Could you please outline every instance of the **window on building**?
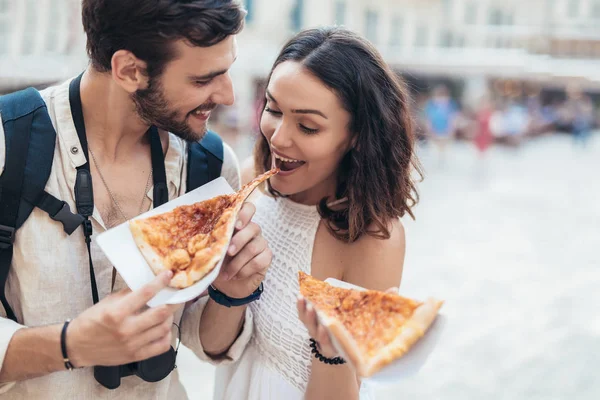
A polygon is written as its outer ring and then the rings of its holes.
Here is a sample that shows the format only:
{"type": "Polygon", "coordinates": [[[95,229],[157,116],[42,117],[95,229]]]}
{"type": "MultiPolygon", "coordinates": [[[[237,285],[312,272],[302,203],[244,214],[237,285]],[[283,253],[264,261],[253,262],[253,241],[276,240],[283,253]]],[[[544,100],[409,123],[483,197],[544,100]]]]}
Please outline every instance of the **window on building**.
{"type": "Polygon", "coordinates": [[[453,0],[443,0],[442,2],[442,6],[444,14],[448,15],[452,13],[453,9],[453,0]]]}
{"type": "Polygon", "coordinates": [[[404,24],[402,18],[397,16],[392,19],[391,26],[390,41],[390,45],[395,46],[399,46],[402,42],[402,33],[404,28],[404,24]]]}
{"type": "Polygon", "coordinates": [[[488,20],[489,25],[502,25],[503,21],[503,15],[502,10],[501,10],[497,8],[492,8],[489,13],[488,20]]]}
{"type": "Polygon", "coordinates": [[[59,41],[60,39],[59,34],[62,27],[61,12],[62,8],[59,0],[50,0],[49,5],[49,11],[46,17],[48,20],[48,27],[47,31],[45,35],[45,50],[49,52],[56,52],[59,48],[59,41]]]}
{"type": "Polygon", "coordinates": [[[346,5],[345,1],[340,0],[336,0],[334,6],[334,23],[337,25],[344,25],[345,23],[346,11],[346,5]]]}
{"type": "Polygon", "coordinates": [[[568,0],[568,2],[567,7],[568,5],[567,13],[570,18],[575,18],[579,16],[580,8],[580,0],[568,0]]]}
{"type": "Polygon", "coordinates": [[[9,0],[0,0],[0,55],[8,52],[9,43],[10,39],[10,32],[9,15],[10,7],[9,0]]]}
{"type": "Polygon", "coordinates": [[[477,20],[477,2],[475,1],[470,1],[465,4],[464,15],[464,20],[466,24],[476,24],[477,20]]]}
{"type": "Polygon", "coordinates": [[[293,31],[298,31],[302,29],[303,25],[304,4],[304,0],[295,0],[294,3],[291,14],[291,27],[293,31]]]}
{"type": "Polygon", "coordinates": [[[415,41],[415,47],[426,47],[428,43],[428,31],[426,27],[427,26],[421,25],[417,26],[416,30],[415,41]]]}
{"type": "Polygon", "coordinates": [[[377,43],[378,16],[376,12],[371,10],[367,10],[365,16],[365,34],[368,40],[374,43],[377,43]]]}
{"type": "Polygon", "coordinates": [[[21,51],[24,55],[31,54],[34,52],[36,44],[36,39],[38,28],[38,20],[37,22],[39,4],[37,4],[37,0],[26,0],[26,8],[25,25],[24,34],[21,51]]]}
{"type": "Polygon", "coordinates": [[[245,18],[246,22],[251,22],[254,18],[254,11],[255,13],[254,6],[254,1],[252,0],[245,0],[245,8],[247,12],[247,14],[245,18]]]}
{"type": "Polygon", "coordinates": [[[8,51],[9,33],[8,24],[4,19],[2,15],[0,13],[0,55],[7,53],[8,51]]]}
{"type": "Polygon", "coordinates": [[[594,0],[591,5],[591,9],[590,13],[593,18],[600,19],[600,0],[594,0]]]}
{"type": "Polygon", "coordinates": [[[453,43],[453,37],[452,33],[448,30],[445,29],[441,31],[439,43],[440,47],[446,47],[444,48],[452,47],[453,43]]]}

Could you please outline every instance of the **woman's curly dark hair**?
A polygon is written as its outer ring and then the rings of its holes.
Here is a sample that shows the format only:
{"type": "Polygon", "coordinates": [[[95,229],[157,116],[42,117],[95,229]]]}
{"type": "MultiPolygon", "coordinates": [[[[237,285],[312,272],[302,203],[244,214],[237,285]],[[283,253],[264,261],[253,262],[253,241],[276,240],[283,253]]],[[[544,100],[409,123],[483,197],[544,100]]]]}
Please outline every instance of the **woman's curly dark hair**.
{"type": "MultiPolygon", "coordinates": [[[[404,83],[390,68],[372,44],[351,31],[336,27],[304,30],[289,40],[278,56],[269,75],[269,80],[274,69],[283,62],[293,61],[302,63],[303,67],[335,92],[351,117],[348,128],[355,138],[355,146],[344,157],[339,168],[336,195],[337,200],[346,197],[348,201],[343,208],[327,206],[332,199],[323,198],[318,207],[321,217],[326,221],[329,229],[337,239],[347,242],[354,242],[365,234],[384,239],[390,238],[390,221],[407,213],[414,218],[411,208],[419,201],[413,173],[422,178],[420,165],[415,154],[415,135],[408,92],[404,83]]],[[[267,140],[262,134],[256,145],[254,154],[256,173],[259,174],[271,168],[271,151],[267,140]]],[[[272,195],[279,195],[273,189],[269,188],[272,195]]]]}

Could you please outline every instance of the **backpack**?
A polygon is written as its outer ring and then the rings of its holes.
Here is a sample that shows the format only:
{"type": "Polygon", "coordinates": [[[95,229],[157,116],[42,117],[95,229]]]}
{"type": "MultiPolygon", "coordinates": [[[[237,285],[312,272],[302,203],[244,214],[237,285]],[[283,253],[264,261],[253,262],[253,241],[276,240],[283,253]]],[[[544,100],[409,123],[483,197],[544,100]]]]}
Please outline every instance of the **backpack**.
{"type": "MultiPolygon", "coordinates": [[[[2,120],[5,138],[6,158],[3,172],[0,176],[0,300],[6,312],[7,317],[16,322],[16,317],[5,296],[5,286],[10,269],[16,232],[28,218],[35,206],[47,213],[51,219],[62,224],[66,233],[70,235],[82,225],[89,251],[89,236],[91,236],[91,222],[87,219],[93,213],[93,194],[85,196],[87,192],[75,190],[77,212],[72,212],[68,204],[47,193],[44,189],[51,172],[56,141],[56,134],[44,101],[37,90],[32,87],[0,97],[0,115],[2,120]]],[[[219,177],[221,173],[223,158],[223,141],[215,132],[208,131],[200,142],[188,142],[187,191],[195,189],[219,177]]],[[[169,200],[165,182],[161,185],[155,182],[154,208],[169,200]]],[[[78,168],[78,179],[91,187],[91,176],[87,170],[87,183],[78,168]]],[[[90,255],[90,270],[94,295],[97,303],[97,294],[90,255]]],[[[164,177],[164,163],[161,164],[164,177]]]]}

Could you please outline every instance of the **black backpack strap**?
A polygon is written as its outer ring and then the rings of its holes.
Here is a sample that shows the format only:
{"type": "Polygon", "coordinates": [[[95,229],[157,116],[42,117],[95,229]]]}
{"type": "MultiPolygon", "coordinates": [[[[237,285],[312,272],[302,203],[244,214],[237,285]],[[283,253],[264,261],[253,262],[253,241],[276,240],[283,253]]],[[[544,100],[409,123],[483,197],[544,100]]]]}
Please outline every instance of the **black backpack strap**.
{"type": "Polygon", "coordinates": [[[60,200],[43,190],[29,188],[22,193],[22,200],[29,204],[37,207],[46,212],[53,220],[62,223],[64,232],[70,235],[81,225],[85,219],[82,215],[72,212],[68,203],[60,200]]]}
{"type": "Polygon", "coordinates": [[[224,154],[222,138],[212,131],[208,131],[200,142],[194,142],[188,143],[187,183],[187,187],[186,191],[191,191],[221,176],[224,154]]]}
{"type": "Polygon", "coordinates": [[[151,157],[153,176],[153,204],[155,208],[169,201],[168,190],[166,179],[166,173],[164,161],[164,156],[159,134],[156,127],[152,126],[149,131],[151,146],[151,157]]]}

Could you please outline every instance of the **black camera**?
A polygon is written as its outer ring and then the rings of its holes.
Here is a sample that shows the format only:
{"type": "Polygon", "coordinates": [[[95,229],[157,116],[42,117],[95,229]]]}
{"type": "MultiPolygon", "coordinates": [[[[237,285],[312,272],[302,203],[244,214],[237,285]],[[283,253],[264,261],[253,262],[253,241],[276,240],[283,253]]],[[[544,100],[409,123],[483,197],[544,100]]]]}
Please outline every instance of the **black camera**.
{"type": "Polygon", "coordinates": [[[123,365],[115,366],[94,366],[94,376],[97,382],[109,389],[115,389],[119,387],[121,382],[121,378],[134,375],[147,382],[157,382],[167,377],[176,366],[176,359],[177,351],[171,347],[167,352],[148,359],[123,365]]]}

